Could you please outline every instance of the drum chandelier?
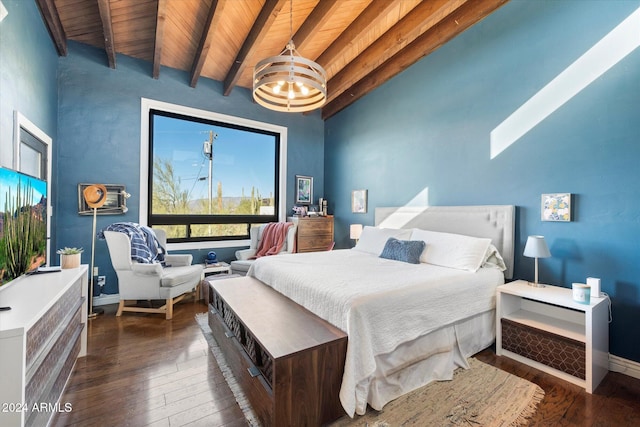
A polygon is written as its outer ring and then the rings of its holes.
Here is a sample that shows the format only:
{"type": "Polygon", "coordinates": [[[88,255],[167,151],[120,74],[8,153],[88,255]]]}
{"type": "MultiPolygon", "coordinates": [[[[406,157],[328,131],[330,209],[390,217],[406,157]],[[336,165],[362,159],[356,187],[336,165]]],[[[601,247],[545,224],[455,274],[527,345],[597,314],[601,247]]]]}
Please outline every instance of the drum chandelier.
{"type": "Polygon", "coordinates": [[[290,6],[290,41],[279,55],[267,58],[257,63],[254,69],[253,80],[253,97],[257,103],[269,109],[284,112],[307,112],[323,106],[326,101],[326,72],[320,65],[313,61],[300,56],[296,49],[293,41],[292,18],[292,0],[290,6]]]}

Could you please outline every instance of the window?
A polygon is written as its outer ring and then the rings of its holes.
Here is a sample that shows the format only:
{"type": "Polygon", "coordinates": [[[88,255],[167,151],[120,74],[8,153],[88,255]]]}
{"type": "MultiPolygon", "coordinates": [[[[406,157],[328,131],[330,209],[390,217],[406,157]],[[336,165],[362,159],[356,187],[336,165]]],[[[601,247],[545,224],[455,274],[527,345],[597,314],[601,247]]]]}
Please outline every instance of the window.
{"type": "Polygon", "coordinates": [[[148,225],[164,229],[171,243],[203,242],[223,241],[248,239],[250,225],[280,220],[284,213],[284,168],[283,161],[286,144],[285,128],[228,116],[164,104],[160,106],[149,100],[146,113],[148,120],[147,158],[146,209],[140,210],[145,213],[148,225]]]}

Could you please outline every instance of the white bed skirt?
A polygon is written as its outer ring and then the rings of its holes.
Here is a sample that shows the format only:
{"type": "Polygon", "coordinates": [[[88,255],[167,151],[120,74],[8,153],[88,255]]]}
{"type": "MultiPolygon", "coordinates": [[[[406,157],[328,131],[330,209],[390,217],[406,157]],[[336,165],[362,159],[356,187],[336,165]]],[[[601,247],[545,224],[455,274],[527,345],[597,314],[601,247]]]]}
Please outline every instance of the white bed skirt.
{"type": "MultiPolygon", "coordinates": [[[[421,387],[435,380],[451,380],[455,369],[459,367],[468,369],[467,358],[491,345],[495,340],[495,310],[491,310],[436,330],[409,343],[405,343],[389,354],[376,356],[377,369],[373,377],[362,382],[357,385],[358,402],[368,402],[373,409],[380,410],[387,403],[402,395],[421,387]],[[414,358],[417,354],[422,356],[418,359],[414,358]]],[[[355,413],[362,415],[367,409],[359,404],[355,413]]]]}

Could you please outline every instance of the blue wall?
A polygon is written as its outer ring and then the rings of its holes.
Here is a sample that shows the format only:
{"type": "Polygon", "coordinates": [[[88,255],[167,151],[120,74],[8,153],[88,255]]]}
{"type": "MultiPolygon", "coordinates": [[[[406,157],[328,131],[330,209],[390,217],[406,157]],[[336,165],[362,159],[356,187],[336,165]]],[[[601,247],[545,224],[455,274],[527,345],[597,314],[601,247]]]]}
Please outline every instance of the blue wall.
{"type": "MultiPolygon", "coordinates": [[[[613,299],[613,322],[610,329],[611,353],[640,362],[640,228],[640,48],[635,50],[553,112],[494,159],[490,159],[490,135],[493,129],[640,7],[640,1],[511,1],[492,15],[325,123],[325,193],[336,216],[336,237],[338,246],[351,247],[348,232],[349,223],[373,224],[373,207],[412,204],[450,205],[509,204],[517,205],[516,277],[533,280],[533,260],[521,256],[528,235],[544,234],[554,257],[540,261],[540,281],[570,287],[572,282],[584,282],[587,276],[602,278],[603,288],[613,299]],[[569,223],[540,221],[540,194],[559,192],[574,193],[574,220],[569,223]],[[350,192],[355,189],[369,189],[368,214],[350,213],[350,192]]],[[[637,25],[634,37],[640,37],[637,25]]]]}
{"type": "MultiPolygon", "coordinates": [[[[113,184],[124,184],[132,196],[127,203],[129,210],[125,215],[98,217],[97,226],[98,230],[116,221],[138,221],[139,209],[140,119],[140,101],[142,97],[284,126],[288,127],[288,151],[287,184],[292,188],[295,174],[315,176],[315,198],[323,195],[323,122],[318,111],[310,115],[277,113],[265,109],[252,102],[250,90],[236,87],[229,97],[222,96],[222,83],[201,78],[195,89],[189,87],[189,73],[162,67],[158,81],[151,77],[151,64],[125,56],[118,56],[116,70],[108,68],[104,51],[73,42],[69,46],[69,55],[59,59],[59,113],[57,150],[58,156],[58,179],[56,213],[59,217],[57,246],[84,246],[83,262],[90,263],[92,216],[78,216],[77,184],[84,182],[103,182],[113,184]]],[[[116,278],[110,263],[106,242],[96,242],[96,264],[107,277],[106,293],[117,293],[116,278]]],[[[221,259],[230,260],[234,258],[232,249],[215,249],[221,259]]],[[[293,207],[293,192],[289,190],[287,196],[287,207],[293,207]]],[[[194,254],[195,259],[204,259],[206,250],[194,254]]]]}
{"type": "Polygon", "coordinates": [[[0,166],[13,167],[13,132],[14,110],[19,112],[52,138],[56,138],[57,126],[57,53],[44,25],[34,1],[6,0],[2,2],[9,13],[0,24],[0,166]]]}

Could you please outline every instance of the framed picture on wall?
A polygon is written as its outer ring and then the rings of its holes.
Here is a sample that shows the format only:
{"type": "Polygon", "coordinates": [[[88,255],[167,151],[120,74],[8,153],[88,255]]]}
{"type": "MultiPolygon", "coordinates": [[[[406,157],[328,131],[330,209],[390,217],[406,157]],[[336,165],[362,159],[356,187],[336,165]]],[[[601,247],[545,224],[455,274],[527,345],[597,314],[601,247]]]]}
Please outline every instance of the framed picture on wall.
{"type": "Polygon", "coordinates": [[[353,190],[352,193],[352,198],[351,203],[352,209],[352,213],[367,213],[367,190],[353,190]]]}
{"type": "Polygon", "coordinates": [[[295,180],[295,187],[296,191],[295,196],[295,204],[310,205],[313,201],[313,177],[309,176],[296,175],[295,180]]]}
{"type": "Polygon", "coordinates": [[[542,194],[541,199],[541,221],[552,221],[567,222],[571,221],[571,193],[556,193],[554,194],[542,194]]]}
{"type": "MultiPolygon", "coordinates": [[[[127,212],[126,201],[127,197],[129,196],[124,185],[109,184],[105,184],[106,190],[107,188],[106,200],[103,206],[97,208],[96,213],[98,215],[112,215],[123,214],[127,212]]],[[[78,183],[78,214],[83,215],[93,215],[93,209],[89,207],[83,196],[84,190],[89,186],[94,185],[87,183],[78,183]]]]}

